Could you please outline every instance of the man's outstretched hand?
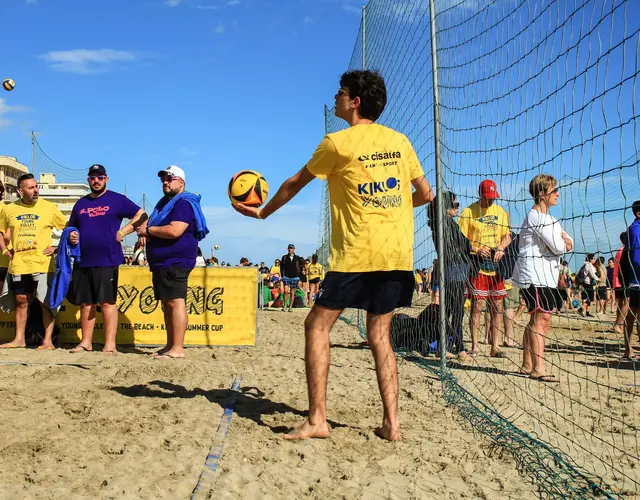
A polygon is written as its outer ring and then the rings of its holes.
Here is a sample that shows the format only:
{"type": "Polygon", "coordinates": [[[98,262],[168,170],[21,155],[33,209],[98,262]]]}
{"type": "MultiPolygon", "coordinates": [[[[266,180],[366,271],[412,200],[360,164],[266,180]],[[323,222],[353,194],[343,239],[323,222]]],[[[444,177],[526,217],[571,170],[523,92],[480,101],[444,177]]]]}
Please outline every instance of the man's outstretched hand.
{"type": "Polygon", "coordinates": [[[247,206],[243,204],[239,203],[232,203],[232,206],[236,211],[245,216],[254,218],[258,218],[259,209],[254,207],[247,206]]]}

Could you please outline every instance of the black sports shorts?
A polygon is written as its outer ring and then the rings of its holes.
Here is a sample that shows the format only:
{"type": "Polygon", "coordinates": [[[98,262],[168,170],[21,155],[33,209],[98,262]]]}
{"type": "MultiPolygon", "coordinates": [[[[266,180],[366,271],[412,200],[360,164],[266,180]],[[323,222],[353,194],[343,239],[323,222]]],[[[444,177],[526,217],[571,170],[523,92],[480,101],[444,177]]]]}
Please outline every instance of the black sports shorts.
{"type": "Polygon", "coordinates": [[[88,304],[116,303],[118,284],[118,267],[101,267],[81,268],[76,266],[73,271],[72,278],[67,295],[67,300],[75,305],[88,304]]]}
{"type": "Polygon", "coordinates": [[[330,309],[340,310],[348,308],[361,309],[373,314],[387,314],[400,307],[411,307],[415,281],[413,271],[378,271],[355,273],[329,271],[326,275],[321,285],[315,304],[330,309]]]}
{"type": "Polygon", "coordinates": [[[179,267],[171,267],[152,271],[152,280],[155,298],[158,300],[186,299],[188,287],[188,278],[192,269],[179,267]]]}
{"type": "Polygon", "coordinates": [[[527,289],[521,288],[521,295],[529,312],[537,310],[544,312],[552,312],[554,309],[561,310],[563,301],[557,288],[543,287],[537,287],[531,284],[527,289]]]}

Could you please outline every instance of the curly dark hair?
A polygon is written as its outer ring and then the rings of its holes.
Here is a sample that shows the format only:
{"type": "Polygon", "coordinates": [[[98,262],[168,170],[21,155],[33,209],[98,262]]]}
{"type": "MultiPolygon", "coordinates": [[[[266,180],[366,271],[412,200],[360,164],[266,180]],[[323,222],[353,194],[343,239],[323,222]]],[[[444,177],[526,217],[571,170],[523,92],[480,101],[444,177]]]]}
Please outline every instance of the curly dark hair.
{"type": "Polygon", "coordinates": [[[360,98],[361,103],[359,109],[360,117],[374,121],[380,117],[387,103],[387,92],[384,80],[381,74],[375,71],[363,70],[354,70],[343,73],[340,79],[340,87],[348,91],[350,99],[360,98]]]}

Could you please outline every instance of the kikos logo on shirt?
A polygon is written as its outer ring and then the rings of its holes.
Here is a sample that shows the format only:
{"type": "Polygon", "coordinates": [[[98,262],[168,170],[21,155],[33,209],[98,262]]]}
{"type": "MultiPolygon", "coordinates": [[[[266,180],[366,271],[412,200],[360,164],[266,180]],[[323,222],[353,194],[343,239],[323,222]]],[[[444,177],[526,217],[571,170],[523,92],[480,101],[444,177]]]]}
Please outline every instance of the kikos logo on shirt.
{"type": "Polygon", "coordinates": [[[372,195],[381,193],[385,193],[396,190],[399,191],[400,189],[400,180],[394,177],[390,177],[385,181],[367,182],[369,183],[358,184],[358,195],[372,195]]]}
{"type": "Polygon", "coordinates": [[[31,220],[31,221],[36,220],[40,218],[40,216],[35,214],[22,214],[24,215],[20,215],[16,216],[16,220],[22,221],[26,221],[31,220]]]}
{"type": "Polygon", "coordinates": [[[375,208],[396,208],[402,206],[402,195],[397,193],[400,189],[400,180],[394,177],[390,177],[385,181],[380,181],[358,184],[358,194],[362,202],[363,207],[373,206],[375,208]]]}
{"type": "Polygon", "coordinates": [[[79,215],[87,215],[90,217],[104,216],[110,209],[110,207],[108,206],[104,206],[100,207],[92,207],[85,209],[84,208],[79,211],[79,215]]]}

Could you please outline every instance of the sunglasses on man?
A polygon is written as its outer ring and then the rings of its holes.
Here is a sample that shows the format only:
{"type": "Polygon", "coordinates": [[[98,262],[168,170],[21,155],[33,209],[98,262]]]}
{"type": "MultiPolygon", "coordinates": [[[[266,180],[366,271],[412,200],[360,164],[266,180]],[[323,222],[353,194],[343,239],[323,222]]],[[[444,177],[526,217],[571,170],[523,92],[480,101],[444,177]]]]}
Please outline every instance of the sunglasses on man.
{"type": "Polygon", "coordinates": [[[100,181],[104,181],[106,178],[106,176],[104,175],[91,175],[88,177],[90,181],[95,181],[96,179],[100,181]]]}
{"type": "Polygon", "coordinates": [[[177,179],[179,179],[181,178],[176,176],[170,175],[165,175],[160,178],[162,183],[166,182],[170,183],[177,179]]]}

